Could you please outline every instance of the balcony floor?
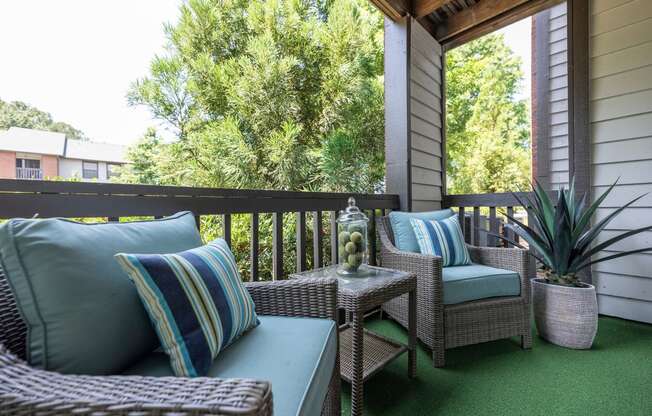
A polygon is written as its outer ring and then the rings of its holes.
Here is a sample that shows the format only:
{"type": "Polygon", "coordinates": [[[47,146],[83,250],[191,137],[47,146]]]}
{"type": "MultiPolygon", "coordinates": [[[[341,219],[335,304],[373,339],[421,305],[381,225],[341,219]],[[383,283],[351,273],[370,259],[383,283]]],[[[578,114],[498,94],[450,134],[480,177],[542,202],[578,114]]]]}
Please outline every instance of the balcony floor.
{"type": "MultiPolygon", "coordinates": [[[[573,351],[549,344],[535,336],[533,350],[522,351],[515,340],[505,340],[455,349],[447,351],[447,366],[443,369],[433,368],[429,353],[419,345],[417,379],[409,380],[406,373],[407,356],[400,357],[365,384],[365,415],[438,415],[547,415],[652,415],[652,326],[613,318],[601,317],[597,338],[591,351],[573,351]]],[[[382,334],[406,341],[406,332],[393,321],[376,319],[368,322],[367,326],[382,334]]],[[[343,414],[350,414],[350,386],[343,383],[343,414]]]]}

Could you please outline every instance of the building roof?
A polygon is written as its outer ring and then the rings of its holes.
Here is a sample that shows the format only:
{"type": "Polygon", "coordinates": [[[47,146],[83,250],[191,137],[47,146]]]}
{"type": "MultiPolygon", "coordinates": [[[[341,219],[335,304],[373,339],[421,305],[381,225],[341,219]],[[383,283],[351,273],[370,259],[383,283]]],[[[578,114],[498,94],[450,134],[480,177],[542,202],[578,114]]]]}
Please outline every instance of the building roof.
{"type": "Polygon", "coordinates": [[[63,156],[65,148],[66,140],[65,134],[53,132],[15,127],[11,127],[8,131],[0,133],[0,150],[28,153],[63,156]]]}
{"type": "Polygon", "coordinates": [[[0,133],[0,151],[6,151],[59,156],[64,158],[115,163],[127,163],[126,152],[128,147],[119,145],[66,139],[66,134],[25,128],[12,127],[8,130],[0,133]]]}
{"type": "Polygon", "coordinates": [[[76,140],[68,140],[65,154],[65,158],[108,162],[115,163],[127,163],[126,153],[127,147],[113,144],[87,142],[76,140]]]}

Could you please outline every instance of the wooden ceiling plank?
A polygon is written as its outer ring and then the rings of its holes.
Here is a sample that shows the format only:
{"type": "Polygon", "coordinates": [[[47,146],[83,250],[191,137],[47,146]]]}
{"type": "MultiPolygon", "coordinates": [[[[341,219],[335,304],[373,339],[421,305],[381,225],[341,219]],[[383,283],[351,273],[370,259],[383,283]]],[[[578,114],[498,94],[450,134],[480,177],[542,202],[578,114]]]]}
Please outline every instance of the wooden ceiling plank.
{"type": "Polygon", "coordinates": [[[407,15],[411,10],[411,0],[370,0],[381,12],[392,20],[397,21],[401,19],[407,15]]]}
{"type": "Polygon", "coordinates": [[[452,2],[452,0],[413,0],[413,7],[414,9],[413,14],[415,18],[420,18],[428,15],[448,3],[452,2]]]}
{"type": "Polygon", "coordinates": [[[439,23],[435,21],[430,17],[434,15],[428,15],[417,19],[417,23],[418,21],[424,29],[434,38],[435,34],[436,28],[439,23]]]}

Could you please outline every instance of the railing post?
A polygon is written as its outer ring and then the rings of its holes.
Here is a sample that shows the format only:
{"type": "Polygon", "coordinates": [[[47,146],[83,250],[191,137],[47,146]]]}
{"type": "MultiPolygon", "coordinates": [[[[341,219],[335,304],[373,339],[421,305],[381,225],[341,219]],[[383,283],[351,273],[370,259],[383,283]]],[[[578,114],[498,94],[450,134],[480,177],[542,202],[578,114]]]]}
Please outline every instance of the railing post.
{"type": "Polygon", "coordinates": [[[376,255],[377,246],[376,235],[376,214],[375,209],[371,209],[370,216],[369,236],[367,237],[370,239],[369,250],[370,250],[369,257],[369,261],[372,266],[375,266],[377,262],[376,255]]]}
{"type": "Polygon", "coordinates": [[[464,238],[466,243],[471,244],[472,242],[472,218],[469,214],[469,216],[465,216],[464,220],[465,222],[465,231],[464,238]]]}
{"type": "Polygon", "coordinates": [[[322,267],[323,263],[322,252],[323,254],[323,245],[322,236],[323,232],[322,217],[322,211],[317,211],[313,213],[313,268],[317,268],[322,267]]]}
{"type": "Polygon", "coordinates": [[[330,236],[331,242],[330,240],[331,246],[331,265],[334,265],[338,263],[338,237],[337,222],[336,220],[338,215],[336,211],[330,211],[330,236]]]}
{"type": "Polygon", "coordinates": [[[480,244],[480,207],[476,206],[474,207],[473,208],[473,232],[473,245],[475,246],[479,246],[480,244]]]}
{"type": "Polygon", "coordinates": [[[458,210],[458,220],[462,233],[463,237],[464,235],[465,242],[469,242],[467,238],[466,237],[466,233],[465,212],[465,207],[459,207],[458,210]]]}
{"type": "Polygon", "coordinates": [[[496,207],[493,206],[489,208],[489,233],[487,237],[487,245],[491,247],[496,247],[496,242],[497,238],[493,234],[497,234],[499,229],[497,221],[496,212],[496,207]]]}
{"type": "Polygon", "coordinates": [[[231,215],[229,214],[224,214],[223,217],[223,226],[224,238],[228,246],[231,247],[231,215]]]}
{"type": "Polygon", "coordinates": [[[259,213],[254,212],[251,217],[250,250],[250,281],[256,281],[260,278],[258,276],[259,270],[259,264],[258,266],[259,258],[259,213]]]}
{"type": "Polygon", "coordinates": [[[296,247],[297,265],[296,269],[298,273],[306,270],[306,227],[306,223],[305,212],[296,212],[297,219],[296,228],[296,247]]]}
{"type": "MultiPolygon", "coordinates": [[[[537,261],[535,257],[531,254],[530,254],[533,250],[533,248],[529,248],[528,251],[528,255],[529,259],[528,264],[528,273],[530,278],[534,278],[537,277],[537,261]]],[[[530,215],[531,214],[527,213],[527,224],[529,225],[531,224],[530,219],[530,215]]]]}
{"type": "Polygon", "coordinates": [[[284,273],[283,268],[283,257],[284,253],[283,246],[283,212],[275,212],[273,215],[273,279],[276,280],[282,279],[284,273]]]}
{"type": "MultiPolygon", "coordinates": [[[[514,209],[512,206],[508,206],[510,207],[507,207],[507,215],[508,217],[506,222],[511,224],[513,222],[508,218],[513,218],[514,214],[514,209]]],[[[505,237],[509,240],[514,241],[514,236],[515,234],[508,228],[504,228],[505,232],[505,237]]],[[[511,244],[505,242],[505,247],[511,247],[511,244]]]]}

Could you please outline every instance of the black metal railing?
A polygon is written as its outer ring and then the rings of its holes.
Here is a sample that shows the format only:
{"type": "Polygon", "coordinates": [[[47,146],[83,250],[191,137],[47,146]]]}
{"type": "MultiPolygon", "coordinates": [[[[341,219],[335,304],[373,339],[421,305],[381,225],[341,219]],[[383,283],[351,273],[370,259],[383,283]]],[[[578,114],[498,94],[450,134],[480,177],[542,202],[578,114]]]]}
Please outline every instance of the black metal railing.
{"type": "Polygon", "coordinates": [[[467,242],[477,246],[499,246],[506,247],[510,245],[494,235],[501,235],[512,241],[519,242],[518,236],[504,227],[504,223],[511,222],[507,217],[522,216],[525,222],[527,222],[525,210],[518,210],[523,207],[514,195],[518,196],[522,200],[532,194],[519,192],[514,194],[508,193],[474,194],[445,195],[443,203],[444,207],[457,209],[464,235],[467,242]]]}
{"type": "Polygon", "coordinates": [[[195,215],[197,226],[201,226],[203,216],[221,216],[222,233],[227,243],[231,244],[232,230],[232,214],[250,214],[250,231],[249,276],[251,280],[259,280],[259,267],[260,215],[272,214],[272,279],[284,278],[283,222],[288,215],[294,215],[296,223],[296,269],[301,272],[307,268],[307,231],[306,214],[310,213],[312,220],[312,267],[323,266],[328,250],[330,263],[337,262],[337,234],[335,221],[338,211],[346,207],[347,200],[351,195],[355,198],[358,206],[370,215],[370,263],[376,264],[376,246],[375,217],[399,208],[399,199],[397,195],[327,193],[203,188],[95,183],[42,181],[0,180],[0,218],[4,219],[20,217],[27,218],[37,215],[42,218],[54,217],[77,218],[104,218],[108,221],[117,221],[125,217],[161,217],[181,211],[192,211],[195,215]],[[331,216],[327,225],[330,229],[330,250],[324,249],[323,213],[331,216]]]}

